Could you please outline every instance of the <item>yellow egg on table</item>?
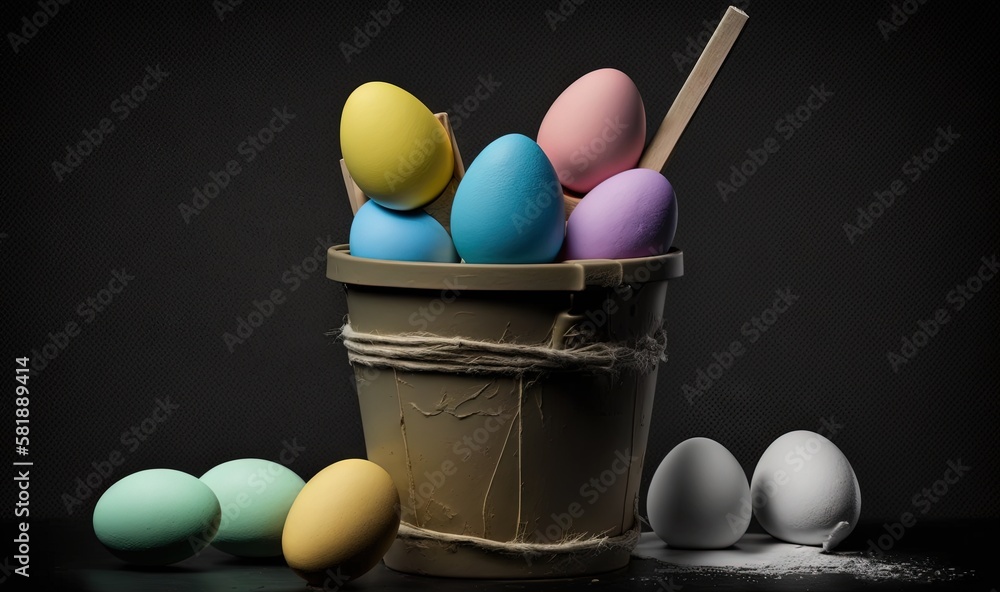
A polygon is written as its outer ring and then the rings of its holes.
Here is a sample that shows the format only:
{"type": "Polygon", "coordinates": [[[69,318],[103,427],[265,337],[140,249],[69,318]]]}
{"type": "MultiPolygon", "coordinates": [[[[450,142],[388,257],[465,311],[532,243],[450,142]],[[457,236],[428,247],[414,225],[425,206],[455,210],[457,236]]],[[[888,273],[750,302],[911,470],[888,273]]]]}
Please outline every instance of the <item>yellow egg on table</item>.
{"type": "Polygon", "coordinates": [[[360,85],[347,99],[342,114],[340,132],[341,147],[345,165],[359,188],[370,198],[384,207],[397,210],[410,210],[425,206],[441,194],[452,178],[454,170],[454,156],[449,136],[444,127],[424,104],[405,90],[385,82],[374,81],[360,85]]]}
{"type": "Polygon", "coordinates": [[[400,521],[398,492],[389,474],[377,464],[361,459],[347,459],[328,466],[309,480],[296,497],[286,517],[282,537],[282,548],[286,563],[312,586],[331,589],[361,576],[379,563],[396,537],[400,521]]]}

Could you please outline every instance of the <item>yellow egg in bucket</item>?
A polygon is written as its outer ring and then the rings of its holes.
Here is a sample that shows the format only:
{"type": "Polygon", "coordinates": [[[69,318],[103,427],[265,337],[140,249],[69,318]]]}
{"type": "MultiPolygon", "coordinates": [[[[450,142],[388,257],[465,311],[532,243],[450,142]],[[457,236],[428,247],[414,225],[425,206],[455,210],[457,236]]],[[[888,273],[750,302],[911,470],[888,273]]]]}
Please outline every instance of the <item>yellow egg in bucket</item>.
{"type": "Polygon", "coordinates": [[[361,85],[348,97],[343,110],[340,129],[340,139],[346,168],[353,180],[364,194],[384,207],[397,210],[409,210],[423,207],[439,196],[449,184],[455,171],[455,159],[448,131],[427,107],[407,91],[389,83],[376,81],[361,85]]]}

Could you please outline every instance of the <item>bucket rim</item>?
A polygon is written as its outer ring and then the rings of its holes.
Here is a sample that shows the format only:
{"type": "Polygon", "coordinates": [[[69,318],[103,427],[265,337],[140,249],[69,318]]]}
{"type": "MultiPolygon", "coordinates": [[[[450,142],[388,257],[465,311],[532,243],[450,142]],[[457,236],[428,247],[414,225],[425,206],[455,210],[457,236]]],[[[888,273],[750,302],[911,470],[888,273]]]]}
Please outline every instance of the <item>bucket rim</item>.
{"type": "Polygon", "coordinates": [[[630,259],[591,259],[539,264],[483,264],[416,262],[372,259],[351,256],[348,243],[330,247],[327,252],[327,278],[346,284],[394,288],[439,290],[457,284],[463,289],[498,291],[581,291],[595,287],[611,288],[626,284],[639,284],[669,280],[683,276],[683,251],[672,246],[666,253],[630,259]]]}

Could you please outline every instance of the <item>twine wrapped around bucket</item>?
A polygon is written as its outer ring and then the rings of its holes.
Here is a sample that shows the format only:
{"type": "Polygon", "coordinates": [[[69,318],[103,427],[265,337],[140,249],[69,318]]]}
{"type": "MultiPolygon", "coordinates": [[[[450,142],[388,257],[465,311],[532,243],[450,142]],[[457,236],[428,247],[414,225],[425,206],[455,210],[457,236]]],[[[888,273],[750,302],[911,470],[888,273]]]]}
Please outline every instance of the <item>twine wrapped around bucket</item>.
{"type": "MultiPolygon", "coordinates": [[[[522,344],[441,336],[425,332],[418,332],[387,335],[354,331],[348,320],[341,328],[330,333],[344,342],[350,363],[410,372],[438,372],[471,375],[494,375],[518,377],[522,392],[526,384],[545,374],[560,372],[618,375],[623,372],[647,373],[655,370],[657,363],[666,360],[666,332],[661,324],[652,333],[629,342],[597,342],[578,339],[569,339],[576,344],[566,349],[555,349],[546,344],[522,344]]],[[[409,548],[420,549],[433,545],[455,548],[469,548],[486,552],[520,556],[529,562],[534,558],[583,562],[592,554],[617,549],[630,552],[638,542],[641,524],[636,515],[632,528],[618,535],[578,535],[548,543],[533,542],[525,540],[497,541],[475,536],[440,532],[401,522],[397,538],[409,548]]],[[[581,336],[569,333],[570,338],[581,336]]]]}
{"type": "Polygon", "coordinates": [[[525,541],[517,541],[501,542],[473,536],[439,532],[414,526],[404,522],[400,524],[397,537],[412,548],[424,548],[429,544],[439,544],[451,547],[467,547],[497,553],[519,555],[527,560],[537,557],[545,557],[550,560],[554,557],[558,559],[571,561],[575,560],[584,561],[588,554],[616,548],[631,551],[637,544],[640,536],[641,524],[636,515],[634,526],[620,535],[614,536],[601,535],[592,537],[578,536],[554,543],[536,543],[525,541]]]}
{"type": "Polygon", "coordinates": [[[643,373],[652,371],[660,361],[666,361],[666,330],[661,326],[651,335],[644,336],[632,342],[605,343],[581,340],[578,345],[565,349],[554,349],[545,344],[535,345],[475,340],[456,337],[444,337],[424,332],[385,335],[355,331],[348,321],[343,327],[330,333],[342,339],[347,349],[350,363],[418,372],[437,372],[484,375],[522,376],[526,374],[551,372],[608,373],[616,374],[625,371],[643,373]]]}

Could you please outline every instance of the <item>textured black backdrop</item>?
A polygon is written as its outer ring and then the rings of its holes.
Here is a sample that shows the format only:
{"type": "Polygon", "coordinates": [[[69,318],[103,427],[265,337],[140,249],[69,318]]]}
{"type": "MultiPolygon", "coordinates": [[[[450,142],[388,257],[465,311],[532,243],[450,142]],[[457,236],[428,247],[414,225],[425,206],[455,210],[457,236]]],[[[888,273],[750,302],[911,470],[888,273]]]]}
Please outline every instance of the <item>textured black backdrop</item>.
{"type": "MultiPolygon", "coordinates": [[[[389,80],[460,120],[456,134],[467,165],[490,140],[513,131],[533,136],[549,104],[572,80],[593,69],[615,66],[631,75],[645,99],[651,135],[691,68],[681,57],[726,3],[540,3],[524,10],[493,2],[423,5],[400,0],[401,10],[363,47],[345,56],[344,47],[389,2],[240,4],[219,16],[212,1],[68,3],[23,42],[3,47],[4,190],[0,253],[3,263],[3,366],[12,378],[15,357],[65,345],[30,381],[31,516],[88,518],[99,493],[129,472],[168,466],[198,474],[227,459],[252,456],[278,459],[286,443],[303,448],[290,467],[306,478],[336,459],[365,455],[358,408],[344,349],[325,336],[347,313],[342,288],[315,270],[315,246],[347,241],[351,215],[340,175],[338,130],[341,107],[351,90],[369,80],[389,80]],[[276,288],[288,297],[246,341],[229,348],[222,337],[276,288]],[[186,221],[179,208],[233,158],[242,169],[203,210],[186,221]],[[70,172],[56,173],[52,165],[107,117],[114,128],[70,172]],[[295,116],[249,163],[238,145],[269,122],[276,108],[295,116]],[[149,66],[167,74],[131,108],[114,101],[142,82],[149,66]],[[134,276],[119,293],[102,293],[116,273],[134,276]],[[472,100],[483,78],[500,84],[483,100],[472,100]],[[122,435],[145,421],[145,440],[122,435]],[[73,337],[58,336],[72,320],[81,328],[73,337]],[[153,414],[159,400],[177,409],[153,414]]],[[[970,281],[977,293],[959,310],[948,294],[997,254],[997,97],[990,89],[995,13],[957,11],[941,3],[885,2],[744,2],[751,20],[684,137],[666,173],[679,192],[680,222],[675,244],[685,251],[686,271],[668,295],[669,362],[660,372],[644,485],[661,457],[680,440],[701,434],[727,445],[750,475],[766,444],[785,431],[837,425],[833,439],[852,461],[862,486],[864,520],[888,519],[915,508],[913,496],[943,477],[950,460],[973,467],[920,518],[998,516],[998,280],[970,281]],[[950,319],[895,371],[887,357],[941,307],[950,319]],[[734,339],[747,351],[698,395],[684,392],[734,339]],[[755,342],[742,327],[770,306],[779,288],[799,297],[755,342]],[[862,233],[850,236],[844,227],[896,180],[901,192],[862,233]],[[777,148],[733,193],[718,189],[769,137],[777,148]],[[940,129],[952,134],[917,178],[909,159],[933,146],[940,129]],[[807,120],[794,127],[776,122],[796,112],[807,120]]],[[[17,34],[40,9],[35,2],[7,6],[1,29],[17,34]]],[[[14,460],[14,383],[9,376],[0,415],[8,433],[7,457],[14,460]]],[[[13,512],[13,481],[4,478],[2,513],[13,512]]]]}

